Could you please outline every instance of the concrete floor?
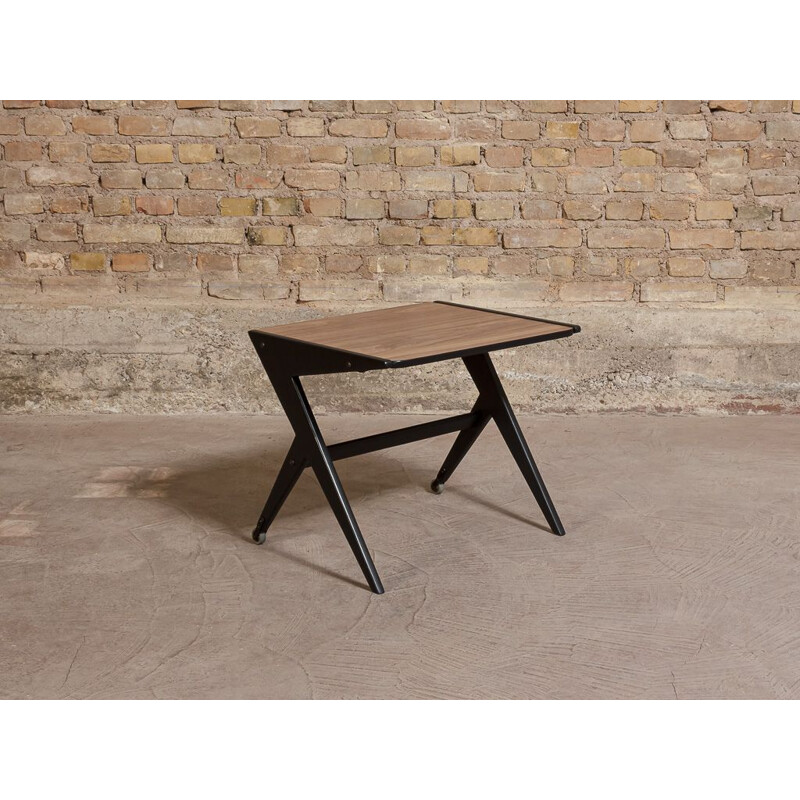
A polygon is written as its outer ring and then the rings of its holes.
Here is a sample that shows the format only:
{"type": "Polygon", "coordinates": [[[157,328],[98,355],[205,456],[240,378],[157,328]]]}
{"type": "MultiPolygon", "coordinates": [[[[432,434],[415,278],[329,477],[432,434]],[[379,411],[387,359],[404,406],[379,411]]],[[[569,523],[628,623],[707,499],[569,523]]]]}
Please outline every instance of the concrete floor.
{"type": "MultiPolygon", "coordinates": [[[[248,536],[291,437],[281,417],[210,415],[199,417],[0,417],[0,697],[15,698],[800,698],[800,417],[774,416],[720,418],[619,416],[521,418],[522,424],[568,531],[564,539],[551,535],[494,427],[490,426],[440,497],[426,491],[453,435],[339,462],[340,473],[388,593],[371,595],[312,475],[304,474],[271,531],[267,546],[257,547],[248,536]]],[[[321,417],[323,432],[333,441],[424,420],[422,417],[321,417]]]]}

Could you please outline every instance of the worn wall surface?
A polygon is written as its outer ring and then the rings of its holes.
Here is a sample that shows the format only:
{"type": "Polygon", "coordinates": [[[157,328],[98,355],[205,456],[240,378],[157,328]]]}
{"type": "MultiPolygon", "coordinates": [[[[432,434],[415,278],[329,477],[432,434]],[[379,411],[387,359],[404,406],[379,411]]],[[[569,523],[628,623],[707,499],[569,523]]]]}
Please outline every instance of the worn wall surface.
{"type": "MultiPolygon", "coordinates": [[[[276,408],[244,334],[252,326],[428,299],[447,299],[579,322],[584,331],[577,337],[504,354],[498,360],[516,403],[525,409],[592,410],[797,411],[800,352],[800,101],[4,101],[0,116],[0,404],[2,410],[109,410],[162,411],[276,408]]],[[[384,375],[318,379],[321,402],[328,409],[434,410],[467,405],[472,395],[459,365],[440,365],[384,375]]]]}

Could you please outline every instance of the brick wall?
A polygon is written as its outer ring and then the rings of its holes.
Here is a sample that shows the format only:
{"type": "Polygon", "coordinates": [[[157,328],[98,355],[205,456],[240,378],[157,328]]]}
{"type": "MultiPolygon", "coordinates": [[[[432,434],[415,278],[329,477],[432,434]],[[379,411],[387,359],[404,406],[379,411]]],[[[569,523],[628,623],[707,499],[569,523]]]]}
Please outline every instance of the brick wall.
{"type": "Polygon", "coordinates": [[[800,101],[664,101],[4,101],[0,115],[0,303],[104,307],[147,300],[218,307],[253,302],[260,308],[301,312],[319,303],[340,303],[350,309],[388,302],[447,299],[495,306],[581,308],[602,302],[607,308],[797,308],[800,295],[800,101]]]}

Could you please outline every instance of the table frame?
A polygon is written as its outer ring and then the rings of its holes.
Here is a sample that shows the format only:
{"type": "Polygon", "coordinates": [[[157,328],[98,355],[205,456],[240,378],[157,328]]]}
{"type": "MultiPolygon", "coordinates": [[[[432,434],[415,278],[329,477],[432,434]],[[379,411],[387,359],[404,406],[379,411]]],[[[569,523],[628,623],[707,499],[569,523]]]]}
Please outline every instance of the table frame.
{"type": "MultiPolygon", "coordinates": [[[[400,361],[393,361],[254,330],[248,333],[295,435],[251,536],[256,543],[264,544],[268,530],[301,474],[308,466],[312,469],[372,591],[381,595],[384,588],[335,468],[334,461],[449,433],[459,432],[430,488],[438,495],[490,420],[494,420],[553,533],[563,537],[565,531],[489,355],[490,351],[569,336],[580,331],[579,326],[515,314],[509,316],[566,326],[568,330],[507,342],[400,361]],[[330,445],[325,442],[300,380],[301,376],[404,367],[461,357],[478,391],[478,397],[470,412],[330,445]]],[[[507,313],[475,308],[488,313],[507,313]]]]}

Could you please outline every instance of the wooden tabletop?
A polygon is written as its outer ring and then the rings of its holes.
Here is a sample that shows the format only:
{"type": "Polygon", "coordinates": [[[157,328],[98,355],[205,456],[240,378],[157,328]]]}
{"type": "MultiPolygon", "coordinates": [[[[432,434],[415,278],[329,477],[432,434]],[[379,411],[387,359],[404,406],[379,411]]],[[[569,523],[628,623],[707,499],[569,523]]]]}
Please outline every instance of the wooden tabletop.
{"type": "Polygon", "coordinates": [[[450,355],[459,355],[466,351],[488,350],[569,335],[579,330],[578,326],[448,303],[427,302],[346,315],[323,318],[260,329],[260,333],[291,339],[392,362],[405,362],[450,355]]]}

